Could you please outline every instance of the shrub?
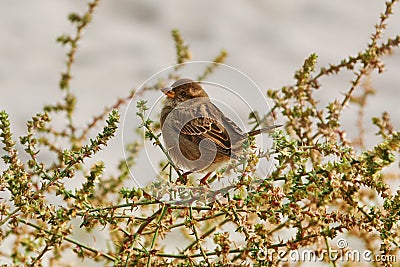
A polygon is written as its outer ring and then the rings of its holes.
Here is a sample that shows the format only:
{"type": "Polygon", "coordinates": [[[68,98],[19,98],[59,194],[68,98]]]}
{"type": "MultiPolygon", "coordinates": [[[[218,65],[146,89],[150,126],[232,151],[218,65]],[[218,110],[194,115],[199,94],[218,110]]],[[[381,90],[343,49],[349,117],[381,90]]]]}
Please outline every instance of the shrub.
{"type": "MultiPolygon", "coordinates": [[[[375,265],[392,266],[394,257],[399,255],[399,236],[400,202],[399,191],[392,192],[387,182],[399,178],[396,174],[386,172],[385,168],[395,163],[400,144],[400,132],[394,130],[387,113],[372,119],[381,141],[368,151],[363,145],[363,125],[359,124],[360,135],[357,142],[346,139],[346,133],[341,126],[342,110],[348,105],[358,105],[361,117],[366,107],[366,100],[374,91],[366,84],[372,72],[382,73],[384,69],[383,57],[399,46],[400,36],[383,40],[382,35],[396,1],[388,1],[368,45],[356,55],[344,59],[339,63],[317,69],[317,55],[311,54],[295,74],[295,84],[268,91],[268,96],[273,102],[271,113],[261,115],[267,120],[273,118],[284,124],[284,129],[273,133],[275,147],[273,171],[256,186],[247,184],[244,179],[239,179],[233,195],[228,193],[216,200],[202,205],[182,206],[160,202],[140,188],[124,188],[124,182],[130,178],[129,170],[143,146],[138,142],[128,144],[126,159],[122,158],[116,176],[105,173],[105,162],[98,162],[88,167],[88,159],[105,148],[118,129],[122,107],[135,95],[134,91],[97,116],[85,127],[78,127],[73,120],[77,100],[70,87],[71,71],[82,32],[90,22],[98,1],[88,3],[88,9],[83,15],[71,14],[69,19],[76,29],[74,34],[60,36],[57,41],[68,48],[65,71],[61,75],[59,86],[64,95],[61,101],[45,107],[27,123],[27,133],[17,140],[13,137],[7,112],[0,112],[0,133],[6,169],[1,172],[0,183],[3,199],[0,205],[1,223],[1,242],[8,240],[12,245],[1,251],[3,259],[8,258],[16,265],[40,266],[46,264],[58,266],[68,265],[70,256],[101,262],[105,265],[129,266],[273,266],[289,264],[284,261],[294,251],[309,249],[324,261],[336,266],[350,249],[340,237],[357,237],[371,253],[375,265]],[[343,71],[353,71],[354,75],[344,96],[339,96],[325,107],[318,107],[314,92],[323,89],[322,78],[334,78],[343,71]],[[110,240],[108,248],[98,248],[79,237],[79,233],[101,231],[110,240]],[[183,246],[175,250],[162,240],[172,233],[186,239],[183,246]],[[67,123],[61,131],[53,127],[51,120],[55,113],[66,115],[67,123]],[[66,188],[65,182],[81,174],[85,179],[72,190],[66,188]],[[54,155],[54,162],[41,162],[39,156],[44,148],[54,155]],[[29,159],[20,156],[16,148],[18,140],[29,159]],[[99,124],[104,124],[95,138],[89,138],[88,132],[99,128],[99,124]],[[54,203],[49,196],[57,196],[62,203],[54,203]],[[331,251],[340,252],[339,257],[329,257],[331,251]],[[288,238],[287,232],[295,233],[288,238]]],[[[147,138],[160,147],[156,124],[145,117],[145,102],[138,102],[138,115],[142,116],[147,138]]],[[[171,32],[176,45],[177,63],[186,63],[192,55],[178,30],[171,32]]],[[[237,171],[238,178],[255,179],[252,167],[253,160],[244,163],[250,167],[246,173],[237,171]]],[[[205,79],[219,65],[211,63],[199,77],[205,79]]],[[[227,52],[223,51],[215,58],[215,63],[223,63],[227,52]]],[[[169,81],[161,81],[145,89],[156,90],[169,81]]],[[[172,71],[169,76],[173,79],[178,75],[172,71]]]]}

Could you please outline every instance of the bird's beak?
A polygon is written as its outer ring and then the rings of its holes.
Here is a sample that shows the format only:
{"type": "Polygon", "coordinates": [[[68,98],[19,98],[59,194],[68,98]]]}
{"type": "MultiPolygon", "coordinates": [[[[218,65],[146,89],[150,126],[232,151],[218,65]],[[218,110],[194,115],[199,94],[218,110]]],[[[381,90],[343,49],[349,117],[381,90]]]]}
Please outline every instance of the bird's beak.
{"type": "Polygon", "coordinates": [[[172,89],[171,87],[166,87],[162,89],[161,90],[162,94],[163,93],[169,98],[173,99],[175,97],[175,93],[172,89]]]}

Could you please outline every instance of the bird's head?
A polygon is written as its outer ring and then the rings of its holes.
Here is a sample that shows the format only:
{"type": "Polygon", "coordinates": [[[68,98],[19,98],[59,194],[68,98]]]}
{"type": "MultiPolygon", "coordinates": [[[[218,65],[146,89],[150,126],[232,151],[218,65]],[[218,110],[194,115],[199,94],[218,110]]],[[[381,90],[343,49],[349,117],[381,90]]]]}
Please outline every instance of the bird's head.
{"type": "Polygon", "coordinates": [[[167,101],[171,101],[175,103],[175,104],[179,104],[191,99],[204,97],[208,98],[208,95],[199,83],[187,78],[181,78],[175,82],[169,87],[164,88],[161,90],[167,97],[167,101]]]}

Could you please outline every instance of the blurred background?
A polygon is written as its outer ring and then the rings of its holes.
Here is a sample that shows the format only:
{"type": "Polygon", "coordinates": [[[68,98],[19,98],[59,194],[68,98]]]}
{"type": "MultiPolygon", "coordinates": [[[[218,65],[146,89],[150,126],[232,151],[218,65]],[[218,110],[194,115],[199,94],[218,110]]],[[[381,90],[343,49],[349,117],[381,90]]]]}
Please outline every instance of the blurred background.
{"type": "MultiPolygon", "coordinates": [[[[71,89],[78,99],[75,121],[78,125],[86,125],[94,115],[101,113],[105,106],[111,106],[117,98],[127,96],[132,89],[136,89],[152,75],[176,63],[174,43],[171,36],[171,29],[179,29],[193,54],[193,60],[211,60],[224,48],[229,53],[226,63],[244,73],[259,87],[259,91],[241,87],[239,94],[246,94],[246,101],[260,99],[260,93],[266,95],[266,89],[277,88],[294,83],[293,75],[302,65],[305,58],[315,52],[319,57],[317,68],[338,63],[343,59],[364,49],[385,6],[383,0],[348,0],[326,1],[299,0],[271,1],[210,1],[192,2],[174,0],[166,2],[151,0],[131,1],[127,0],[111,1],[102,0],[99,5],[89,26],[84,32],[72,71],[71,89]]],[[[1,31],[0,54],[0,109],[8,111],[11,119],[14,136],[18,136],[26,132],[26,121],[42,109],[43,104],[55,103],[63,96],[58,86],[60,72],[64,71],[64,65],[66,48],[59,45],[55,40],[59,35],[75,31],[66,17],[72,12],[83,13],[86,9],[86,0],[40,0],[40,2],[0,0],[1,31]]],[[[385,111],[389,112],[397,129],[400,129],[400,114],[397,109],[400,96],[399,80],[400,66],[400,53],[396,50],[393,55],[383,58],[388,68],[382,75],[372,75],[372,85],[376,90],[376,94],[369,102],[364,121],[366,128],[368,147],[380,140],[373,135],[377,131],[369,119],[373,116],[379,116],[385,111]]],[[[335,98],[343,99],[343,94],[349,89],[352,72],[344,72],[337,76],[322,79],[322,88],[315,93],[321,107],[335,98]]],[[[357,137],[356,122],[358,108],[349,106],[345,109],[342,124],[351,139],[357,137]]],[[[400,6],[395,4],[394,15],[388,20],[389,26],[384,35],[385,39],[400,33],[400,6]]],[[[113,142],[118,148],[106,159],[116,161],[122,153],[121,142],[122,130],[113,142]]],[[[223,101],[226,95],[217,93],[212,97],[223,101]]],[[[240,111],[246,120],[248,112],[240,111]]],[[[130,114],[135,117],[134,106],[130,114]]]]}
{"type": "MultiPolygon", "coordinates": [[[[305,58],[314,52],[319,56],[318,67],[326,66],[330,63],[335,64],[365,48],[384,7],[384,0],[347,0],[325,1],[302,0],[264,1],[185,1],[125,0],[113,1],[101,0],[92,22],[84,32],[73,69],[72,91],[78,96],[76,123],[83,126],[95,115],[101,113],[105,106],[111,106],[117,98],[127,96],[131,90],[138,87],[153,74],[175,63],[175,49],[171,34],[171,29],[178,28],[193,53],[193,60],[212,60],[222,49],[226,49],[229,55],[226,64],[235,67],[251,78],[264,94],[268,88],[278,88],[294,83],[293,73],[301,67],[305,58]]],[[[0,4],[0,31],[1,35],[0,50],[0,109],[9,113],[15,138],[25,133],[27,120],[42,110],[43,105],[53,103],[61,99],[62,94],[58,87],[59,73],[64,70],[65,48],[56,43],[56,38],[63,33],[70,33],[74,30],[67,18],[70,12],[83,13],[87,8],[84,0],[51,0],[29,1],[2,0],[0,4]]],[[[400,97],[400,53],[397,49],[394,54],[384,58],[387,69],[382,75],[372,75],[372,84],[377,93],[370,101],[364,117],[369,148],[378,140],[373,136],[377,129],[372,126],[370,118],[388,110],[396,128],[400,130],[400,115],[398,104],[400,97]]],[[[349,89],[352,72],[345,72],[337,77],[321,79],[322,87],[316,94],[321,105],[336,98],[343,99],[343,93],[349,89]]],[[[343,118],[343,126],[352,138],[357,137],[356,122],[357,109],[348,107],[343,118]]],[[[389,21],[389,26],[384,34],[385,39],[400,33],[400,5],[395,5],[395,14],[389,21]]],[[[122,157],[120,130],[118,137],[110,145],[113,152],[102,159],[115,162],[122,157]]],[[[4,166],[2,161],[0,167],[2,171],[4,166]]]]}
{"type": "MultiPolygon", "coordinates": [[[[364,49],[384,7],[384,1],[366,0],[315,1],[309,0],[261,1],[216,1],[206,0],[202,2],[141,0],[137,1],[122,0],[118,1],[101,1],[91,24],[85,32],[78,51],[76,63],[73,68],[72,90],[79,98],[77,122],[85,124],[93,115],[102,111],[104,106],[111,105],[116,98],[128,95],[130,90],[139,86],[153,74],[175,63],[175,50],[170,31],[178,27],[193,53],[193,60],[212,60],[223,47],[229,54],[226,64],[233,66],[248,75],[261,89],[278,88],[293,83],[293,74],[311,53],[317,53],[319,57],[319,67],[338,62],[342,59],[364,49]]],[[[0,54],[0,107],[10,114],[14,133],[24,133],[26,120],[39,111],[44,104],[54,102],[62,96],[58,86],[59,73],[64,70],[65,49],[54,41],[59,35],[74,31],[66,16],[71,12],[81,13],[87,8],[84,0],[42,0],[38,2],[5,0],[0,2],[1,31],[0,54]]],[[[386,60],[388,70],[380,76],[374,75],[373,84],[377,93],[366,114],[378,116],[385,110],[389,111],[396,123],[399,119],[397,104],[400,94],[398,73],[400,73],[400,52],[396,52],[386,60]]],[[[348,90],[351,73],[346,73],[323,83],[319,96],[322,103],[337,97],[348,90]]],[[[391,18],[385,36],[392,36],[400,32],[399,16],[400,10],[397,4],[394,11],[396,15],[391,18]]],[[[354,125],[349,116],[345,122],[345,127],[354,125]]]]}

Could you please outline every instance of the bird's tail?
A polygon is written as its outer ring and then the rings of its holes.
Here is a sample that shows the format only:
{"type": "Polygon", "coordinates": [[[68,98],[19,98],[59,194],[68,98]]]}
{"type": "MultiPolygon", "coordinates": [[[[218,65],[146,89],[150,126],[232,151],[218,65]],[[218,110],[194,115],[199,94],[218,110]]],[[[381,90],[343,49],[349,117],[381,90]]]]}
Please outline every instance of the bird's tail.
{"type": "Polygon", "coordinates": [[[249,136],[253,136],[263,133],[268,132],[272,130],[283,126],[281,125],[270,125],[272,126],[268,126],[264,128],[251,131],[246,134],[249,136]]]}

